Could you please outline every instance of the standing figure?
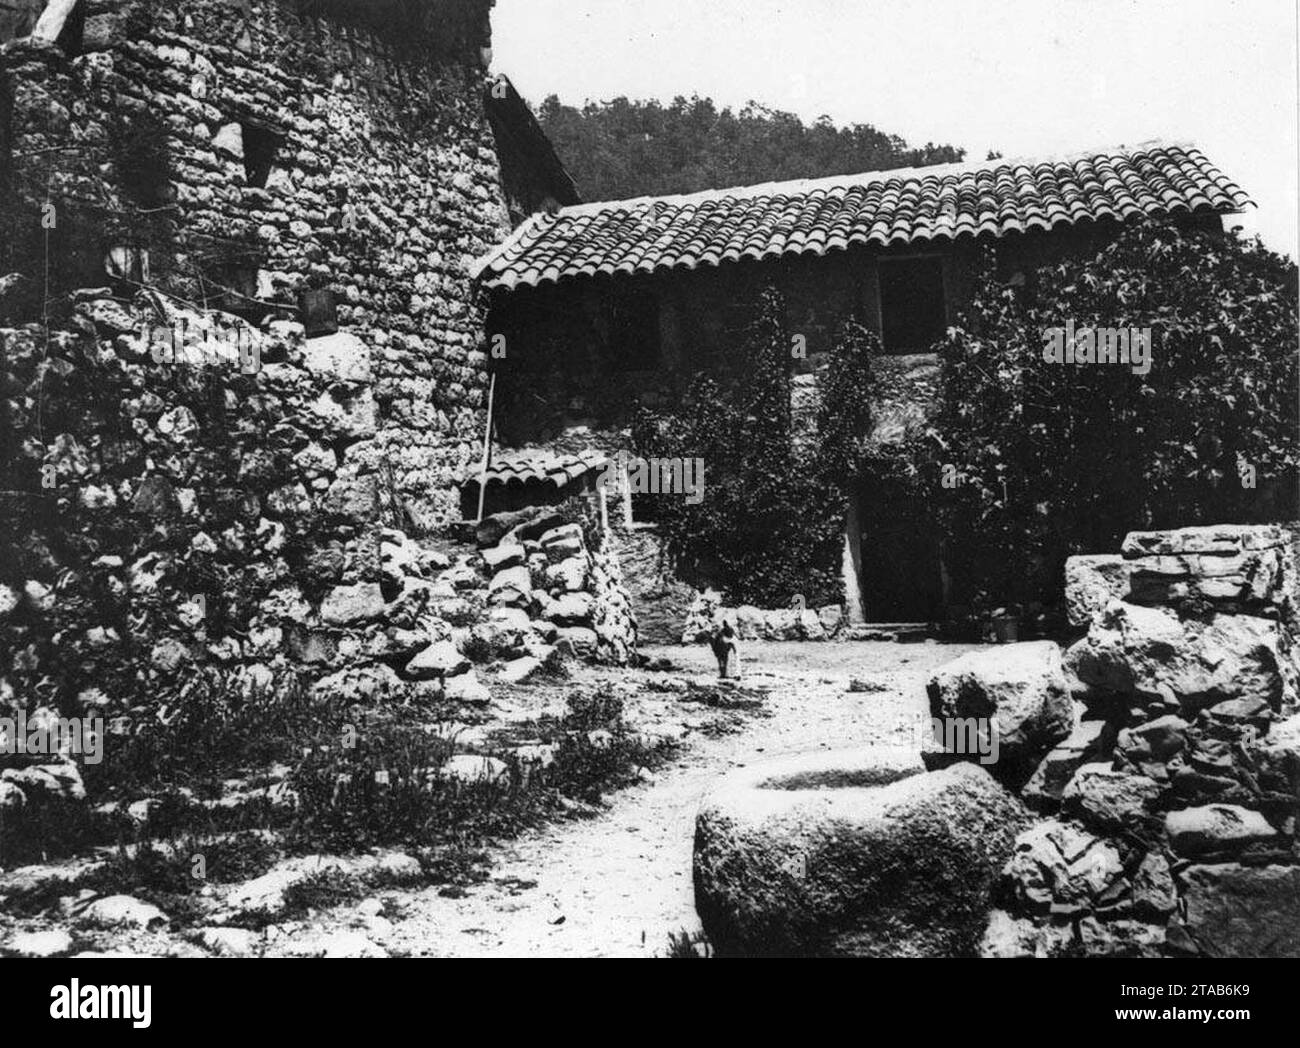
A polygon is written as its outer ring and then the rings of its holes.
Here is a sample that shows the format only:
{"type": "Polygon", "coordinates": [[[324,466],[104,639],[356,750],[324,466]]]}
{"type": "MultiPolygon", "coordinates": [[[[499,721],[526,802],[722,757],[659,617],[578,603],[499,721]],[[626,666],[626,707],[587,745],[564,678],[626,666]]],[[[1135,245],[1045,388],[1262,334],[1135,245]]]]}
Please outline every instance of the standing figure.
{"type": "Polygon", "coordinates": [[[724,618],[715,628],[711,640],[711,646],[718,663],[720,679],[733,679],[740,677],[740,667],[737,643],[737,634],[730,621],[724,618]]]}

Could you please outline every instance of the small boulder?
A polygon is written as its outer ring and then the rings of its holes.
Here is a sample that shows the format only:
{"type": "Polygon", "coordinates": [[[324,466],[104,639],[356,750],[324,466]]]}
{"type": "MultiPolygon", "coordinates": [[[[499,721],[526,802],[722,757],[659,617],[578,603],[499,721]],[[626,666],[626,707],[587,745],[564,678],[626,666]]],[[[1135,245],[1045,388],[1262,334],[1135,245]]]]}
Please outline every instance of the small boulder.
{"type": "Polygon", "coordinates": [[[532,624],[526,612],[518,608],[494,608],[489,613],[486,620],[475,625],[471,630],[471,636],[477,645],[483,648],[491,658],[515,656],[522,651],[525,641],[533,632],[532,624]]]}
{"type": "Polygon", "coordinates": [[[814,642],[827,640],[827,634],[817,613],[809,609],[797,613],[797,624],[799,639],[814,642]]]}
{"type": "Polygon", "coordinates": [[[1160,703],[1167,692],[1177,699],[1186,713],[1195,713],[1231,699],[1259,697],[1274,711],[1294,705],[1297,697],[1297,673],[1282,623],[1248,615],[1218,615],[1208,622],[1181,617],[1170,609],[1114,602],[1083,638],[1066,652],[1066,665],[1083,684],[1103,691],[1135,696],[1144,704],[1160,703]]]}
{"type": "Polygon", "coordinates": [[[1279,792],[1288,793],[1300,802],[1300,713],[1285,720],[1273,724],[1267,736],[1261,741],[1254,754],[1263,785],[1279,792]]]}
{"type": "Polygon", "coordinates": [[[566,593],[547,602],[543,609],[543,617],[559,626],[582,626],[591,624],[594,611],[594,601],[589,593],[566,593]]]}
{"type": "Polygon", "coordinates": [[[576,524],[566,524],[542,534],[539,541],[551,564],[557,564],[571,557],[579,555],[586,550],[581,527],[576,524]]]}
{"type": "Polygon", "coordinates": [[[7,815],[11,816],[22,810],[26,804],[26,796],[17,784],[0,778],[0,817],[7,815]]]}
{"type": "Polygon", "coordinates": [[[321,607],[322,622],[332,626],[350,626],[376,620],[383,616],[387,606],[379,582],[362,582],[354,585],[335,587],[326,597],[321,607]]]}
{"type": "Polygon", "coordinates": [[[338,699],[371,704],[399,693],[402,689],[402,682],[392,668],[382,663],[345,669],[322,678],[313,685],[313,698],[322,701],[338,699]]]}
{"type": "Polygon", "coordinates": [[[1071,926],[1037,922],[1028,918],[1017,918],[1002,910],[994,910],[981,940],[978,951],[981,958],[1043,958],[1061,956],[1072,946],[1074,939],[1071,926]]]}
{"type": "MultiPolygon", "coordinates": [[[[1062,665],[1060,648],[1048,640],[1007,645],[967,654],[939,668],[927,684],[932,719],[945,723],[974,720],[995,729],[998,753],[993,772],[999,780],[1019,788],[1028,779],[1043,756],[1069,735],[1074,726],[1075,712],[1062,665]]],[[[963,759],[979,759],[979,754],[962,754],[963,759]]]]}
{"type": "Polygon", "coordinates": [[[1212,804],[1169,812],[1164,822],[1172,849],[1179,855],[1191,857],[1240,849],[1248,844],[1272,841],[1277,833],[1261,813],[1236,805],[1222,804],[1212,804]]]}
{"type": "Polygon", "coordinates": [[[818,609],[816,613],[822,626],[823,631],[828,639],[837,636],[844,622],[844,612],[842,607],[838,605],[829,605],[818,609]]]}
{"type": "Polygon", "coordinates": [[[256,932],[239,928],[209,927],[198,930],[197,937],[199,944],[212,953],[220,957],[243,958],[254,957],[260,954],[264,936],[256,932]]]}
{"type": "Polygon", "coordinates": [[[573,556],[545,568],[544,574],[548,587],[567,593],[576,593],[585,590],[588,580],[588,564],[585,556],[573,556]]]}
{"type": "Polygon", "coordinates": [[[589,628],[578,626],[559,627],[556,632],[556,649],[562,653],[581,659],[593,657],[596,653],[598,640],[596,632],[589,628]]]}
{"type": "Polygon", "coordinates": [[[1112,600],[1124,600],[1129,586],[1129,565],[1121,555],[1078,555],[1067,558],[1065,566],[1065,597],[1069,622],[1076,627],[1088,626],[1101,617],[1112,600]]]}
{"type": "Polygon", "coordinates": [[[1122,880],[1124,870],[1119,853],[1115,846],[1071,824],[1052,819],[1033,826],[1015,841],[1014,853],[1003,871],[1002,880],[1013,913],[1046,917],[1071,918],[1087,912],[1122,880]]]}
{"type": "Polygon", "coordinates": [[[531,601],[532,593],[531,578],[527,567],[522,565],[513,567],[497,573],[490,582],[488,602],[495,607],[515,607],[526,608],[531,601]]]}
{"type": "Polygon", "coordinates": [[[68,762],[8,769],[0,773],[0,783],[6,783],[18,788],[29,803],[78,803],[86,800],[86,793],[80,770],[76,764],[68,762]]]}
{"type": "Polygon", "coordinates": [[[1163,791],[1161,784],[1145,776],[1113,770],[1108,762],[1082,765],[1062,793],[1062,810],[1096,832],[1118,832],[1139,827],[1151,817],[1153,807],[1163,791]]]}
{"type": "Polygon", "coordinates": [[[14,933],[3,945],[3,950],[14,957],[31,959],[56,957],[68,954],[74,949],[72,936],[62,928],[38,931],[14,933]]]}
{"type": "Polygon", "coordinates": [[[541,660],[535,657],[526,655],[509,661],[502,666],[497,678],[500,682],[513,685],[522,683],[540,672],[544,666],[541,660]]]}
{"type": "Polygon", "coordinates": [[[1080,767],[1103,756],[1108,736],[1113,735],[1104,720],[1079,721],[1069,736],[1045,756],[1022,792],[1022,800],[1034,810],[1051,814],[1059,808],[1063,791],[1080,767]]]}
{"type": "Polygon", "coordinates": [[[126,895],[114,895],[95,899],[81,911],[81,919],[89,924],[109,928],[130,928],[147,929],[168,924],[169,918],[157,907],[126,895]]]}
{"type": "Polygon", "coordinates": [[[428,646],[407,663],[405,670],[408,677],[418,680],[453,677],[470,671],[471,664],[451,641],[438,641],[428,646]]]}
{"type": "Polygon", "coordinates": [[[1134,914],[1142,918],[1162,920],[1167,918],[1177,908],[1177,893],[1169,862],[1160,851],[1151,851],[1144,858],[1132,877],[1132,899],[1134,914]]]}
{"type": "Polygon", "coordinates": [[[467,754],[460,754],[451,757],[437,769],[436,777],[465,784],[508,784],[510,780],[509,766],[503,761],[497,758],[467,754]]]}
{"type": "Polygon", "coordinates": [[[491,700],[491,694],[471,668],[468,672],[446,678],[443,685],[445,699],[450,702],[478,706],[487,705],[491,700]]]}
{"type": "Polygon", "coordinates": [[[486,549],[481,552],[483,559],[490,572],[494,573],[525,564],[526,558],[524,546],[514,543],[504,543],[497,546],[486,549]]]}
{"type": "Polygon", "coordinates": [[[1079,922],[1080,944],[1085,955],[1089,957],[1142,958],[1155,958],[1165,956],[1166,933],[1163,926],[1125,919],[1103,921],[1094,916],[1087,916],[1079,922]]]}

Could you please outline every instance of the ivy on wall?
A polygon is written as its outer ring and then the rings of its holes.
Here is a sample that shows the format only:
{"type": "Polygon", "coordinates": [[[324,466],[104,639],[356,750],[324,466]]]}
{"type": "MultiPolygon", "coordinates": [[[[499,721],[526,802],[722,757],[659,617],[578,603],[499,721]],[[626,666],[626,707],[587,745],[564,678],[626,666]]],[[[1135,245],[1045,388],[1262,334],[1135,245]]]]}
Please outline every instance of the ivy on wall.
{"type": "Polygon", "coordinates": [[[693,383],[681,412],[670,414],[641,413],[632,433],[637,453],[647,457],[690,457],[704,460],[705,482],[702,500],[693,505],[680,498],[661,498],[658,521],[680,574],[689,580],[719,587],[728,603],[784,608],[801,599],[809,606],[838,603],[843,599],[840,563],[844,506],[870,424],[870,351],[873,337],[855,321],[842,324],[827,370],[816,436],[809,450],[799,450],[791,408],[792,337],[786,326],[784,301],[776,289],[767,288],[755,302],[735,311],[742,320],[731,329],[723,357],[729,361],[725,374],[704,374],[693,383]]]}

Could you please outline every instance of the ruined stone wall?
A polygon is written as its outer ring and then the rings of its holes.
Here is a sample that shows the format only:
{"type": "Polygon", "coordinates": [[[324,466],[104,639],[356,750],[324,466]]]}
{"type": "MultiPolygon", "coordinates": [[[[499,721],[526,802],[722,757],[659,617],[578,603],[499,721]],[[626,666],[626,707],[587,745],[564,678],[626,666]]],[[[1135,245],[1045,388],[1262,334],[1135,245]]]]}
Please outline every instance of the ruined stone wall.
{"type": "Polygon", "coordinates": [[[1294,627],[1296,576],[1293,536],[1287,528],[1222,526],[1128,535],[1121,556],[1076,557],[1067,563],[1067,595],[1072,621],[1088,632],[1065,653],[1065,668],[1077,681],[1076,699],[1082,716],[1041,762],[1023,789],[1023,801],[1048,818],[1021,836],[1003,875],[1000,903],[984,939],[985,955],[1300,956],[1300,690],[1294,627]]]}
{"type": "Polygon", "coordinates": [[[370,356],[373,438],[351,452],[348,465],[363,476],[388,468],[419,526],[434,527],[457,515],[450,477],[461,447],[481,439],[486,402],[482,318],[466,267],[509,229],[494,141],[484,109],[484,50],[488,43],[488,0],[439,0],[419,26],[402,22],[394,5],[159,0],[124,3],[84,0],[85,28],[56,47],[10,44],[1,69],[7,97],[8,215],[13,233],[5,271],[21,273],[33,293],[47,256],[55,288],[105,284],[102,259],[115,248],[122,290],[135,281],[152,283],[198,306],[217,306],[249,315],[295,316],[300,291],[325,287],[338,294],[340,328],[362,340],[370,356]],[[46,203],[55,208],[55,229],[39,224],[46,203]]]}

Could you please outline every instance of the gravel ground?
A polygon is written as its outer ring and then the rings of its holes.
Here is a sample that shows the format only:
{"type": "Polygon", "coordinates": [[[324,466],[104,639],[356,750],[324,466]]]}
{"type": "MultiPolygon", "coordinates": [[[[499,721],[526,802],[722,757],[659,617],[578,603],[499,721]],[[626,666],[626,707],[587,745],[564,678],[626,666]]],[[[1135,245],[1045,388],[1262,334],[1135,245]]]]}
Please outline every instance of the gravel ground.
{"type": "MultiPolygon", "coordinates": [[[[438,956],[662,956],[671,933],[700,930],[692,901],[691,858],[694,818],[700,798],[720,774],[763,759],[820,748],[837,748],[874,743],[916,750],[917,723],[925,714],[924,680],[931,670],[974,646],[933,644],[903,645],[866,642],[850,644],[775,643],[746,645],[746,682],[767,691],[763,712],[746,714],[741,730],[719,736],[692,734],[674,761],[660,768],[653,780],[611,796],[609,810],[592,819],[557,824],[504,845],[495,859],[491,879],[457,899],[442,897],[436,889],[382,895],[392,929],[368,929],[371,939],[391,953],[438,956]],[[848,692],[853,677],[883,690],[848,692]]],[[[710,651],[704,648],[649,650],[646,655],[667,657],[689,674],[716,672],[710,651]]],[[[358,914],[345,907],[312,928],[312,934],[359,927],[358,914]]]]}
{"type": "Polygon", "coordinates": [[[491,849],[489,880],[455,891],[434,887],[378,889],[371,897],[285,921],[262,934],[229,929],[198,931],[171,930],[164,915],[125,896],[104,903],[121,911],[103,931],[76,919],[10,921],[0,912],[0,940],[17,953],[65,953],[90,950],[159,956],[576,956],[663,956],[673,933],[700,931],[693,904],[691,861],[695,816],[700,800],[719,776],[735,768],[788,754],[873,744],[918,755],[920,726],[926,713],[924,681],[934,668],[970,650],[973,645],[791,642],[742,645],[746,709],[720,708],[692,700],[688,682],[713,683],[717,669],[708,647],[650,649],[644,654],[673,663],[670,671],[622,671],[578,667],[570,680],[493,688],[497,729],[563,703],[573,686],[617,682],[624,695],[624,719],[637,731],[683,738],[672,758],[633,787],[609,795],[597,815],[549,824],[491,849]],[[22,948],[9,941],[17,932],[37,935],[22,948]]]}

